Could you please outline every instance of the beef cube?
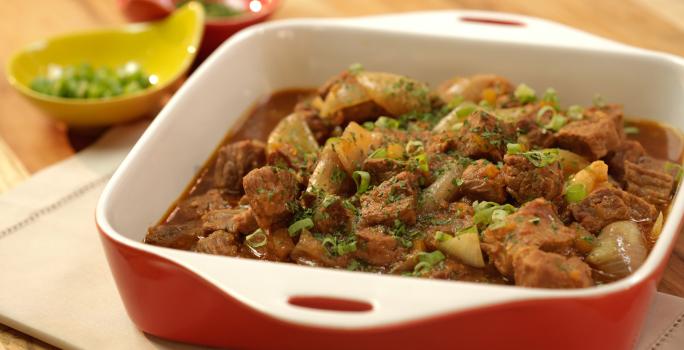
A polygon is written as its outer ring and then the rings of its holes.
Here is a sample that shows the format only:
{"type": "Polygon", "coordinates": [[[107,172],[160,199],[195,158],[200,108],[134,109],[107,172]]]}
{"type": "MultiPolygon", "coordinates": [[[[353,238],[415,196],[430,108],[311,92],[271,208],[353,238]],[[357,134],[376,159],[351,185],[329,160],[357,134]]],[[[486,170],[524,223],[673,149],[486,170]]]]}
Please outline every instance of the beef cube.
{"type": "Polygon", "coordinates": [[[577,256],[567,257],[554,253],[545,252],[533,247],[527,247],[517,251],[514,260],[514,278],[516,285],[530,287],[553,288],[579,288],[592,286],[594,284],[591,276],[591,268],[577,256]]]}
{"type": "Polygon", "coordinates": [[[609,167],[610,174],[618,181],[622,181],[625,173],[625,161],[630,161],[636,163],[643,157],[646,156],[646,152],[642,145],[638,141],[630,140],[624,140],[617,150],[608,157],[606,161],[609,167]]]}
{"type": "Polygon", "coordinates": [[[177,218],[183,221],[199,219],[203,215],[210,211],[228,208],[229,204],[223,197],[218,189],[212,189],[203,194],[194,196],[193,196],[178,203],[177,210],[172,215],[173,218],[177,218]]]}
{"type": "Polygon", "coordinates": [[[518,250],[528,247],[538,248],[544,251],[568,254],[572,250],[577,233],[573,229],[566,227],[556,214],[553,204],[542,198],[524,204],[518,211],[507,216],[503,225],[486,229],[483,233],[483,242],[482,247],[496,267],[498,271],[505,276],[512,277],[515,266],[514,258],[518,250]]]}
{"type": "Polygon", "coordinates": [[[505,153],[505,148],[506,144],[512,137],[514,130],[512,125],[499,121],[496,117],[484,111],[477,111],[470,115],[463,124],[459,131],[457,149],[465,156],[472,158],[485,158],[491,161],[496,162],[500,161],[505,153]]]}
{"type": "Polygon", "coordinates": [[[264,165],[266,161],[265,146],[262,142],[254,140],[245,140],[229,144],[222,147],[218,152],[214,168],[214,182],[216,187],[222,188],[231,193],[242,193],[242,180],[244,176],[252,170],[260,167],[264,165]]]}
{"type": "Polygon", "coordinates": [[[397,160],[389,159],[377,159],[367,158],[364,162],[362,166],[363,170],[370,174],[372,184],[377,185],[391,178],[399,173],[404,169],[404,165],[397,160]]]}
{"type": "Polygon", "coordinates": [[[554,162],[542,167],[537,167],[523,155],[506,155],[504,158],[504,164],[502,171],[507,191],[517,202],[521,203],[538,198],[545,198],[550,200],[554,200],[559,197],[562,193],[564,181],[563,174],[559,162],[554,162]]]}
{"type": "Polygon", "coordinates": [[[251,208],[247,208],[247,209],[235,215],[232,219],[233,223],[233,227],[235,231],[241,234],[249,234],[256,230],[258,227],[256,220],[254,216],[251,208]]]}
{"type": "Polygon", "coordinates": [[[450,204],[446,210],[439,210],[431,212],[429,215],[422,217],[419,228],[421,232],[425,233],[424,244],[428,250],[437,250],[436,236],[437,232],[450,233],[454,233],[462,229],[467,228],[473,225],[473,218],[474,210],[471,204],[463,202],[455,202],[450,204]]]}
{"type": "Polygon", "coordinates": [[[498,167],[490,162],[483,160],[479,160],[474,163],[469,165],[464,171],[462,177],[462,183],[460,186],[461,193],[473,200],[492,201],[498,203],[504,203],[506,199],[505,183],[504,178],[498,167]]]}
{"type": "Polygon", "coordinates": [[[327,195],[320,200],[319,200],[314,209],[313,219],[314,223],[314,231],[324,233],[347,232],[351,232],[352,221],[355,215],[353,206],[345,205],[345,202],[339,196],[331,195],[327,195]]]}
{"type": "Polygon", "coordinates": [[[239,249],[239,242],[237,241],[235,233],[230,233],[223,230],[217,230],[206,237],[200,238],[193,251],[210,254],[229,256],[237,256],[239,249]]]}
{"type": "Polygon", "coordinates": [[[219,230],[224,230],[230,232],[236,232],[244,234],[251,233],[258,228],[250,208],[232,208],[228,209],[222,209],[211,211],[203,215],[201,220],[203,229],[207,232],[211,232],[219,230]]]}
{"type": "Polygon", "coordinates": [[[387,233],[385,226],[374,226],[360,229],[356,232],[357,240],[357,249],[354,254],[355,257],[371,265],[378,266],[388,266],[396,262],[402,258],[405,252],[404,248],[399,245],[395,237],[387,233]]]}
{"type": "Polygon", "coordinates": [[[347,267],[351,259],[351,254],[347,254],[340,256],[332,255],[323,245],[320,240],[316,239],[312,234],[305,230],[300,235],[299,240],[292,251],[290,255],[291,260],[298,264],[312,266],[335,267],[347,267]]]}
{"type": "Polygon", "coordinates": [[[625,169],[624,180],[626,184],[625,189],[629,192],[641,198],[654,205],[658,208],[662,210],[666,208],[670,201],[674,184],[674,180],[672,176],[664,171],[664,167],[649,167],[626,160],[624,164],[625,169]]]}
{"type": "Polygon", "coordinates": [[[179,224],[161,224],[149,228],[148,233],[145,238],[145,243],[147,243],[159,246],[187,250],[191,249],[195,245],[199,238],[203,236],[204,232],[199,221],[190,221],[179,224]]]}
{"type": "Polygon", "coordinates": [[[408,172],[403,172],[382,183],[361,197],[361,215],[362,225],[369,226],[378,224],[393,225],[395,220],[399,220],[406,224],[411,225],[415,224],[416,218],[417,193],[416,176],[408,172]]]}
{"type": "Polygon", "coordinates": [[[581,155],[591,161],[599,159],[607,155],[609,152],[617,150],[620,146],[623,138],[622,127],[617,128],[615,118],[611,117],[601,111],[597,111],[592,117],[587,117],[582,120],[572,122],[561,128],[556,134],[556,138],[557,142],[560,147],[581,155]]]}
{"type": "Polygon", "coordinates": [[[634,220],[639,224],[643,232],[647,232],[651,227],[657,215],[656,208],[651,204],[632,194],[616,188],[605,188],[592,191],[582,202],[571,204],[569,207],[575,219],[586,229],[595,234],[599,232],[603,227],[613,222],[621,220],[634,220]]]}
{"type": "Polygon", "coordinates": [[[253,170],[246,175],[243,180],[244,189],[254,216],[259,226],[265,229],[271,228],[272,225],[283,225],[287,224],[292,216],[292,203],[294,203],[299,193],[299,185],[295,175],[290,171],[270,166],[266,166],[261,168],[253,170]]]}

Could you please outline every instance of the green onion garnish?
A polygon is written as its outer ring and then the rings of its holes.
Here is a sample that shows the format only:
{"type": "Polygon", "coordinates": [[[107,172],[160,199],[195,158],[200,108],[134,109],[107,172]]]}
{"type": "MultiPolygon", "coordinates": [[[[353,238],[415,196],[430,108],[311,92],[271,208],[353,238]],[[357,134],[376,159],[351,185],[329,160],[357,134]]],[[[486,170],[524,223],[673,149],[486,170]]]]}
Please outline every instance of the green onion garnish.
{"type": "Polygon", "coordinates": [[[556,91],[552,88],[548,88],[545,92],[542,98],[542,101],[546,103],[547,105],[552,106],[555,110],[559,110],[560,109],[559,98],[556,91]]]}
{"type": "Polygon", "coordinates": [[[373,131],[375,127],[375,124],[373,122],[367,121],[362,124],[362,125],[364,128],[370,131],[373,131]]]}
{"type": "Polygon", "coordinates": [[[537,115],[537,122],[538,124],[541,120],[541,119],[546,112],[552,112],[552,115],[555,115],[555,110],[553,107],[549,106],[544,106],[538,110],[537,115]]]}
{"type": "Polygon", "coordinates": [[[523,84],[518,85],[514,93],[515,98],[521,103],[524,104],[534,102],[536,99],[536,92],[532,88],[527,85],[523,83],[523,84]]]}
{"type": "Polygon", "coordinates": [[[429,166],[426,154],[425,153],[421,153],[411,158],[412,160],[416,162],[417,166],[418,169],[424,172],[428,172],[429,170],[429,166]]]}
{"type": "Polygon", "coordinates": [[[464,100],[463,96],[459,95],[456,95],[451,99],[447,105],[447,107],[449,110],[453,110],[464,102],[464,100]]]}
{"type": "Polygon", "coordinates": [[[429,253],[427,252],[422,252],[418,254],[419,263],[415,265],[413,274],[418,275],[428,271],[434,266],[445,259],[444,255],[441,251],[437,250],[429,253]]]}
{"type": "Polygon", "coordinates": [[[592,100],[593,106],[598,108],[602,108],[606,106],[606,103],[602,95],[598,94],[595,94],[592,100]]]}
{"type": "Polygon", "coordinates": [[[625,126],[624,129],[624,133],[628,135],[634,135],[639,134],[640,131],[638,127],[632,126],[625,126]]]}
{"type": "Polygon", "coordinates": [[[559,114],[554,114],[549,123],[544,126],[545,129],[553,130],[553,131],[557,132],[566,124],[567,120],[566,118],[559,114]]]}
{"type": "Polygon", "coordinates": [[[370,175],[368,172],[364,171],[354,171],[352,177],[357,187],[357,194],[361,194],[367,191],[368,188],[370,184],[370,175]]]}
{"type": "Polygon", "coordinates": [[[576,203],[581,201],[587,196],[587,192],[584,184],[580,183],[575,183],[567,186],[565,195],[567,202],[572,203],[576,203]]]}
{"type": "Polygon", "coordinates": [[[566,115],[570,118],[574,120],[579,120],[583,119],[584,108],[578,105],[571,105],[566,112],[566,115]]]}
{"type": "Polygon", "coordinates": [[[666,161],[663,166],[665,171],[669,172],[669,173],[673,174],[674,180],[678,182],[682,179],[682,177],[684,174],[684,170],[682,166],[682,165],[667,161],[666,161]]]}
{"type": "Polygon", "coordinates": [[[379,148],[370,154],[369,158],[374,159],[383,159],[387,157],[387,150],[384,148],[379,148]]]}
{"type": "Polygon", "coordinates": [[[364,67],[359,63],[354,63],[349,66],[348,70],[352,75],[356,75],[361,72],[364,71],[364,67]]]}
{"type": "Polygon", "coordinates": [[[305,219],[298,220],[288,227],[288,232],[291,237],[298,235],[300,231],[304,229],[308,229],[313,228],[314,224],[311,218],[303,218],[305,219]]]}
{"type": "Polygon", "coordinates": [[[515,143],[509,143],[506,145],[507,149],[507,154],[509,154],[513,155],[523,153],[523,145],[515,143]]]}
{"type": "Polygon", "coordinates": [[[256,230],[251,234],[245,237],[245,241],[248,246],[252,248],[257,248],[266,245],[268,238],[268,237],[264,231],[260,228],[256,230]]]}
{"type": "Polygon", "coordinates": [[[381,116],[376,120],[375,125],[375,126],[384,128],[389,129],[397,129],[400,127],[400,123],[398,120],[391,118],[383,116],[381,116]]]}
{"type": "Polygon", "coordinates": [[[481,202],[477,201],[473,203],[474,213],[473,220],[474,224],[484,228],[492,224],[497,224],[503,221],[507,215],[516,211],[518,209],[510,204],[506,204],[502,205],[495,202],[489,202],[485,201],[481,202]]]}
{"type": "Polygon", "coordinates": [[[541,168],[556,162],[559,158],[559,153],[558,149],[548,149],[544,150],[537,150],[521,153],[526,159],[536,167],[541,168]]]}
{"type": "Polygon", "coordinates": [[[466,228],[464,228],[456,232],[455,236],[459,236],[465,234],[470,234],[475,233],[473,234],[478,234],[478,230],[477,225],[473,225],[466,228]]]}

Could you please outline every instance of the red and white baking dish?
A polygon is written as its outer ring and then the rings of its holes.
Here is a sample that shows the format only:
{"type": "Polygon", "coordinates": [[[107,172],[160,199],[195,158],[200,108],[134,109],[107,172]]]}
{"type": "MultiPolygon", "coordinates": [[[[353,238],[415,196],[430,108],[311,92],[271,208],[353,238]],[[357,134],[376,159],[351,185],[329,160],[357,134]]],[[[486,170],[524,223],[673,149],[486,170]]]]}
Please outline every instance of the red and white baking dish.
{"type": "Polygon", "coordinates": [[[596,92],[610,101],[623,102],[627,114],[651,117],[684,130],[684,60],[674,56],[629,47],[543,20],[498,13],[449,11],[350,20],[295,20],[269,23],[244,30],[222,45],[188,80],[150,126],[109,182],[98,204],[96,218],[112,273],[131,319],[142,331],[166,338],[198,344],[243,349],[484,349],[507,348],[536,349],[625,349],[633,347],[680,228],[684,206],[684,193],[678,191],[660,238],[644,265],[629,277],[611,284],[581,290],[550,290],[388,276],[206,255],[142,244],[147,227],[154,224],[179,195],[214,148],[255,100],[281,88],[321,85],[325,79],[358,61],[368,69],[404,74],[433,84],[454,75],[493,72],[536,87],[555,87],[565,104],[588,103],[596,92]]]}

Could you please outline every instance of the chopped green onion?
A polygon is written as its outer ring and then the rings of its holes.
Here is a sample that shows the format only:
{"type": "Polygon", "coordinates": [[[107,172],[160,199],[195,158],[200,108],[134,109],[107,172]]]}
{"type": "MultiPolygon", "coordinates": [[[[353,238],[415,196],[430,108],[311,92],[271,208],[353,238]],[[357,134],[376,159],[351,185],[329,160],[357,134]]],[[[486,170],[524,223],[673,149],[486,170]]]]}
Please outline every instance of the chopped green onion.
{"type": "Polygon", "coordinates": [[[559,114],[554,114],[549,123],[544,126],[545,129],[553,130],[553,131],[557,132],[566,124],[567,120],[566,118],[559,114]]]}
{"type": "Polygon", "coordinates": [[[506,145],[507,149],[507,154],[511,154],[511,155],[523,153],[523,145],[516,143],[509,143],[506,145]]]}
{"type": "Polygon", "coordinates": [[[359,63],[354,63],[349,66],[348,70],[352,75],[356,75],[361,72],[364,71],[364,67],[359,63]]]}
{"type": "Polygon", "coordinates": [[[370,175],[368,172],[364,171],[354,171],[352,177],[357,187],[357,194],[361,194],[365,192],[366,192],[369,187],[370,183],[370,175]]]}
{"type": "Polygon", "coordinates": [[[546,112],[552,112],[552,115],[555,115],[555,111],[553,107],[549,106],[544,106],[538,110],[537,115],[537,122],[539,123],[546,112]]]}
{"type": "Polygon", "coordinates": [[[369,158],[372,159],[383,159],[387,157],[387,150],[384,148],[379,148],[370,154],[369,158]]]}
{"type": "Polygon", "coordinates": [[[556,110],[560,109],[559,99],[556,90],[552,88],[548,88],[545,92],[542,98],[542,101],[556,110]]]}
{"type": "Polygon", "coordinates": [[[498,203],[485,201],[481,202],[476,201],[473,204],[474,211],[473,222],[483,228],[484,228],[490,225],[499,223],[508,215],[518,210],[510,204],[499,205],[498,203]]]}
{"type": "Polygon", "coordinates": [[[521,153],[526,159],[536,167],[541,168],[554,163],[559,160],[559,153],[558,149],[548,149],[544,150],[537,150],[521,153]]]}
{"type": "Polygon", "coordinates": [[[570,118],[574,120],[579,120],[583,119],[584,108],[578,105],[570,105],[566,112],[566,115],[570,118]]]}
{"type": "Polygon", "coordinates": [[[536,92],[532,88],[527,85],[523,83],[523,84],[518,85],[514,93],[515,98],[522,104],[531,103],[536,100],[536,92]]]}
{"type": "Polygon", "coordinates": [[[598,94],[595,94],[592,100],[593,106],[598,108],[602,108],[606,106],[606,103],[602,95],[598,94]]]}
{"type": "Polygon", "coordinates": [[[400,123],[398,120],[391,118],[383,116],[381,116],[377,120],[376,119],[375,126],[388,129],[397,129],[400,127],[400,123]]]}
{"type": "Polygon", "coordinates": [[[587,196],[587,192],[584,184],[580,183],[574,183],[567,186],[565,196],[567,202],[572,203],[576,203],[581,201],[587,196]]]}
{"type": "Polygon", "coordinates": [[[439,242],[442,242],[452,238],[452,236],[441,231],[437,231],[435,234],[435,240],[439,242]]]}
{"type": "Polygon", "coordinates": [[[337,248],[337,254],[341,256],[352,252],[356,251],[356,240],[349,242],[344,242],[338,243],[337,248]]]}
{"type": "Polygon", "coordinates": [[[632,135],[639,134],[640,130],[638,127],[632,126],[625,126],[624,129],[624,133],[628,135],[632,135]]]}
{"type": "Polygon", "coordinates": [[[667,161],[666,161],[663,166],[665,171],[670,172],[673,176],[675,181],[679,182],[684,174],[684,170],[682,166],[682,165],[667,161]]]}
{"type": "Polygon", "coordinates": [[[478,105],[480,107],[486,111],[491,111],[495,108],[486,100],[481,100],[478,105]]]}
{"type": "Polygon", "coordinates": [[[458,119],[461,119],[466,117],[473,113],[477,109],[477,105],[472,102],[467,101],[458,106],[455,110],[456,116],[457,114],[458,119]]]}
{"type": "Polygon", "coordinates": [[[362,126],[366,129],[370,131],[373,131],[375,127],[375,125],[374,123],[370,121],[365,121],[362,126]]]}
{"type": "Polygon", "coordinates": [[[311,218],[305,218],[297,221],[288,227],[288,232],[291,237],[298,235],[300,231],[304,229],[308,229],[313,228],[314,224],[311,218]]]}
{"type": "Polygon", "coordinates": [[[419,263],[415,265],[413,275],[418,275],[428,271],[437,264],[442,261],[446,258],[442,252],[438,250],[429,253],[427,252],[422,252],[418,254],[419,263]]]}
{"type": "Polygon", "coordinates": [[[337,237],[328,235],[324,237],[321,243],[328,251],[330,253],[333,255],[341,256],[356,250],[356,243],[355,239],[348,240],[338,239],[337,237]]]}
{"type": "Polygon", "coordinates": [[[429,170],[429,166],[427,158],[427,156],[425,153],[421,153],[411,158],[412,160],[416,162],[417,166],[418,169],[424,172],[428,172],[429,170]]]}
{"type": "Polygon", "coordinates": [[[458,122],[460,123],[455,123],[452,127],[451,129],[454,131],[458,131],[459,130],[463,127],[464,123],[462,122],[458,122]]]}
{"type": "Polygon", "coordinates": [[[265,232],[261,229],[260,228],[256,230],[251,234],[245,237],[245,241],[248,246],[252,248],[258,248],[262,246],[266,245],[267,241],[268,241],[268,237],[265,232]]]}
{"type": "Polygon", "coordinates": [[[424,146],[422,142],[418,140],[412,140],[407,143],[405,147],[405,151],[408,155],[412,155],[417,154],[424,152],[424,146]]]}
{"type": "Polygon", "coordinates": [[[341,139],[338,137],[331,137],[326,140],[325,144],[327,147],[327,145],[336,143],[341,139]]]}

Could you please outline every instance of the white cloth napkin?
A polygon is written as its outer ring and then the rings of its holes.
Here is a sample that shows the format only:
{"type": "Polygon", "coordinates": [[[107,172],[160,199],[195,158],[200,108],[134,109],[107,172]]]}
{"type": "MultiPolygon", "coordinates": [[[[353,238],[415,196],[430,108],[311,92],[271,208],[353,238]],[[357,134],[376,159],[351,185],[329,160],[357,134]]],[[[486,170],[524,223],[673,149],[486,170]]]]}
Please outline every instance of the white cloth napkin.
{"type": "MultiPolygon", "coordinates": [[[[146,122],[132,125],[114,128],[92,147],[69,159],[42,171],[14,189],[0,196],[0,322],[49,343],[65,348],[102,349],[201,349],[197,347],[163,340],[138,331],[127,316],[106,262],[94,222],[94,207],[103,186],[145,127],[146,122]]],[[[684,299],[659,293],[652,306],[637,349],[642,350],[671,350],[684,348],[684,299]]]]}

